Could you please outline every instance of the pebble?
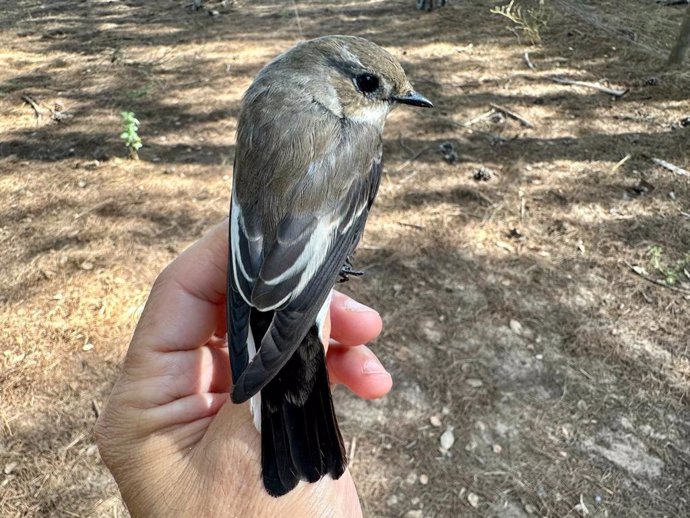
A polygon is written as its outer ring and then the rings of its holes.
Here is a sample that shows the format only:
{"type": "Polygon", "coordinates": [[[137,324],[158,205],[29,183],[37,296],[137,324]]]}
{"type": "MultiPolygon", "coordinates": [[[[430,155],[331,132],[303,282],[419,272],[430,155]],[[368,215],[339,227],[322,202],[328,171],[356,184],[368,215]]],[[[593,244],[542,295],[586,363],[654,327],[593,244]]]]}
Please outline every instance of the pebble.
{"type": "Polygon", "coordinates": [[[510,324],[509,324],[511,329],[514,333],[519,335],[522,333],[523,327],[521,323],[519,321],[515,320],[510,320],[510,324]]]}
{"type": "Polygon", "coordinates": [[[423,323],[422,331],[426,339],[433,343],[440,343],[443,337],[442,332],[437,328],[435,323],[433,320],[427,319],[423,323]]]}
{"type": "Polygon", "coordinates": [[[482,380],[475,378],[470,378],[466,380],[467,385],[468,385],[473,388],[479,388],[483,386],[483,384],[482,380]]]}
{"type": "Polygon", "coordinates": [[[449,450],[453,446],[455,439],[453,431],[453,427],[449,426],[443,434],[441,435],[440,440],[441,448],[444,452],[449,450]]]}
{"type": "Polygon", "coordinates": [[[423,514],[421,510],[412,510],[407,512],[404,516],[404,518],[423,518],[423,514]]]}
{"type": "Polygon", "coordinates": [[[479,503],[479,497],[475,494],[471,492],[467,494],[467,499],[469,503],[472,507],[477,508],[479,503]]]}
{"type": "Polygon", "coordinates": [[[14,471],[18,464],[17,462],[11,462],[7,464],[6,464],[4,468],[4,474],[8,475],[12,473],[14,471]]]}
{"type": "Polygon", "coordinates": [[[421,476],[420,474],[419,480],[420,484],[425,485],[427,485],[429,481],[429,479],[427,475],[426,474],[422,474],[421,476]]]}
{"type": "Polygon", "coordinates": [[[431,425],[435,427],[440,427],[442,423],[441,418],[437,415],[432,415],[429,419],[431,425]]]}

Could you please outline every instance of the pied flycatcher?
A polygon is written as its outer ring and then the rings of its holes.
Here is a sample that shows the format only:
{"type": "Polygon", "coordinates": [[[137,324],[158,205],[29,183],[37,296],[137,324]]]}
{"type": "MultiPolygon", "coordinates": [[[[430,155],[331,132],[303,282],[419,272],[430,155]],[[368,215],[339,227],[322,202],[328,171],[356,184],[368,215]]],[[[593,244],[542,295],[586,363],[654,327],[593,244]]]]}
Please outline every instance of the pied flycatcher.
{"type": "Polygon", "coordinates": [[[291,491],[301,479],[314,483],[326,474],[337,480],[345,471],[347,459],[334,412],[321,337],[333,287],[339,276],[352,274],[348,259],[358,244],[379,185],[382,168],[382,134],[386,116],[396,103],[431,108],[432,103],[414,91],[398,61],[384,49],[361,37],[327,36],[298,44],[263,67],[244,97],[238,125],[230,216],[230,245],[227,298],[228,337],[233,381],[232,402],[239,403],[249,400],[255,425],[261,434],[263,483],[270,495],[279,496],[291,491]]]}

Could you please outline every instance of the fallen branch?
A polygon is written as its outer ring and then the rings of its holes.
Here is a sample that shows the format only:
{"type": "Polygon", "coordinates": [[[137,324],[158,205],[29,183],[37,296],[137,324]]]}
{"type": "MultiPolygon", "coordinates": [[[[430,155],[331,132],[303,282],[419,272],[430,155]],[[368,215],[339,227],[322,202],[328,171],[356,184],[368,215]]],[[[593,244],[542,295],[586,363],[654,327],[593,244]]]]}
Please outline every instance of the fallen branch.
{"type": "Polygon", "coordinates": [[[665,169],[674,173],[680,176],[690,176],[690,172],[684,169],[673,164],[658,158],[650,157],[651,161],[665,169]]]}
{"type": "Polygon", "coordinates": [[[42,119],[42,113],[41,109],[37,103],[28,95],[24,95],[20,98],[31,106],[35,113],[37,121],[37,125],[42,119]]]}
{"type": "Polygon", "coordinates": [[[528,128],[535,128],[534,124],[525,118],[513,111],[503,106],[492,103],[489,105],[495,110],[504,114],[505,115],[518,121],[524,126],[528,128]]]}
{"type": "Polygon", "coordinates": [[[611,95],[619,99],[627,93],[628,93],[629,89],[620,90],[606,87],[596,83],[568,79],[557,76],[550,76],[549,79],[557,83],[561,84],[585,87],[594,89],[601,92],[611,95]]]}
{"type": "Polygon", "coordinates": [[[623,262],[635,274],[648,282],[656,285],[670,290],[690,297],[690,290],[688,290],[670,285],[664,282],[650,277],[645,274],[643,269],[632,265],[626,261],[623,262]]]}

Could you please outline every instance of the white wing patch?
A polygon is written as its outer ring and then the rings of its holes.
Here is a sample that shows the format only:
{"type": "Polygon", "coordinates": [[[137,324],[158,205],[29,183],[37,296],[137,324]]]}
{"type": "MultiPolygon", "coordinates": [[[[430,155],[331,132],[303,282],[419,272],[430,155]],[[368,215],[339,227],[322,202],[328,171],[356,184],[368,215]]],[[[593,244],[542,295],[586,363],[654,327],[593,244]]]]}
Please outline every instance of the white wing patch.
{"type": "MultiPolygon", "coordinates": [[[[253,418],[253,423],[256,429],[261,433],[261,393],[260,391],[254,396],[250,398],[250,411],[253,418]]],[[[256,346],[251,327],[248,329],[247,340],[247,348],[250,362],[256,354],[256,346]]]]}
{"type": "Polygon", "coordinates": [[[232,198],[232,207],[230,217],[231,241],[236,244],[232,248],[233,274],[236,287],[241,296],[247,304],[252,305],[249,301],[251,294],[247,294],[242,291],[241,285],[238,281],[238,270],[251,286],[255,279],[249,275],[241,259],[239,249],[239,238],[241,231],[249,241],[242,221],[241,209],[233,191],[232,198]]]}
{"type": "Polygon", "coordinates": [[[337,231],[339,221],[334,221],[322,220],[318,225],[304,251],[302,255],[306,255],[308,260],[301,276],[300,281],[293,293],[293,298],[298,296],[311,281],[316,272],[318,271],[331,247],[332,243],[337,231]]]}
{"type": "Polygon", "coordinates": [[[360,218],[362,214],[367,207],[367,201],[361,204],[356,213],[347,223],[346,226],[340,229],[340,235],[345,234],[354,223],[356,221],[360,218]]]}
{"type": "Polygon", "coordinates": [[[231,248],[232,252],[233,270],[233,274],[236,288],[246,303],[250,305],[248,295],[242,292],[238,278],[238,271],[242,272],[243,276],[247,279],[249,278],[239,257],[239,231],[241,211],[233,192],[232,200],[232,204],[230,221],[231,233],[231,241],[236,245],[231,248]]]}
{"type": "MultiPolygon", "coordinates": [[[[338,221],[322,220],[317,225],[313,233],[303,251],[293,264],[276,277],[272,279],[262,279],[263,283],[270,286],[276,285],[297,274],[301,271],[300,281],[294,291],[290,294],[289,298],[293,299],[298,296],[321,266],[330,248],[338,226],[338,221]]],[[[271,308],[262,308],[262,310],[274,309],[288,300],[284,299],[283,301],[271,308]]]]}

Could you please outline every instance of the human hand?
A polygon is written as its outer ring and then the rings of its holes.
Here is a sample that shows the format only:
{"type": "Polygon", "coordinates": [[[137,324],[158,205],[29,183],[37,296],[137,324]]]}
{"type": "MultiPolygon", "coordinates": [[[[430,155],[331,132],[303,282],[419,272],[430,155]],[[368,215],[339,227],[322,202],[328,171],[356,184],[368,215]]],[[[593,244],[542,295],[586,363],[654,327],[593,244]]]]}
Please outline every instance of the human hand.
{"type": "MultiPolygon", "coordinates": [[[[175,259],[156,279],[130,344],[121,374],[96,425],[96,437],[101,456],[117,482],[123,498],[133,517],[266,517],[285,516],[308,517],[361,517],[359,500],[349,470],[337,482],[327,477],[314,484],[302,483],[288,494],[278,499],[269,496],[263,486],[260,470],[260,437],[252,423],[248,404],[234,405],[228,400],[231,380],[226,338],[225,303],[228,227],[227,219],[175,259]]],[[[381,397],[390,390],[393,381],[373,353],[363,344],[377,337],[383,324],[378,313],[335,291],[331,304],[329,329],[331,337],[327,358],[331,382],[345,384],[356,394],[366,399],[381,397]]]]}

